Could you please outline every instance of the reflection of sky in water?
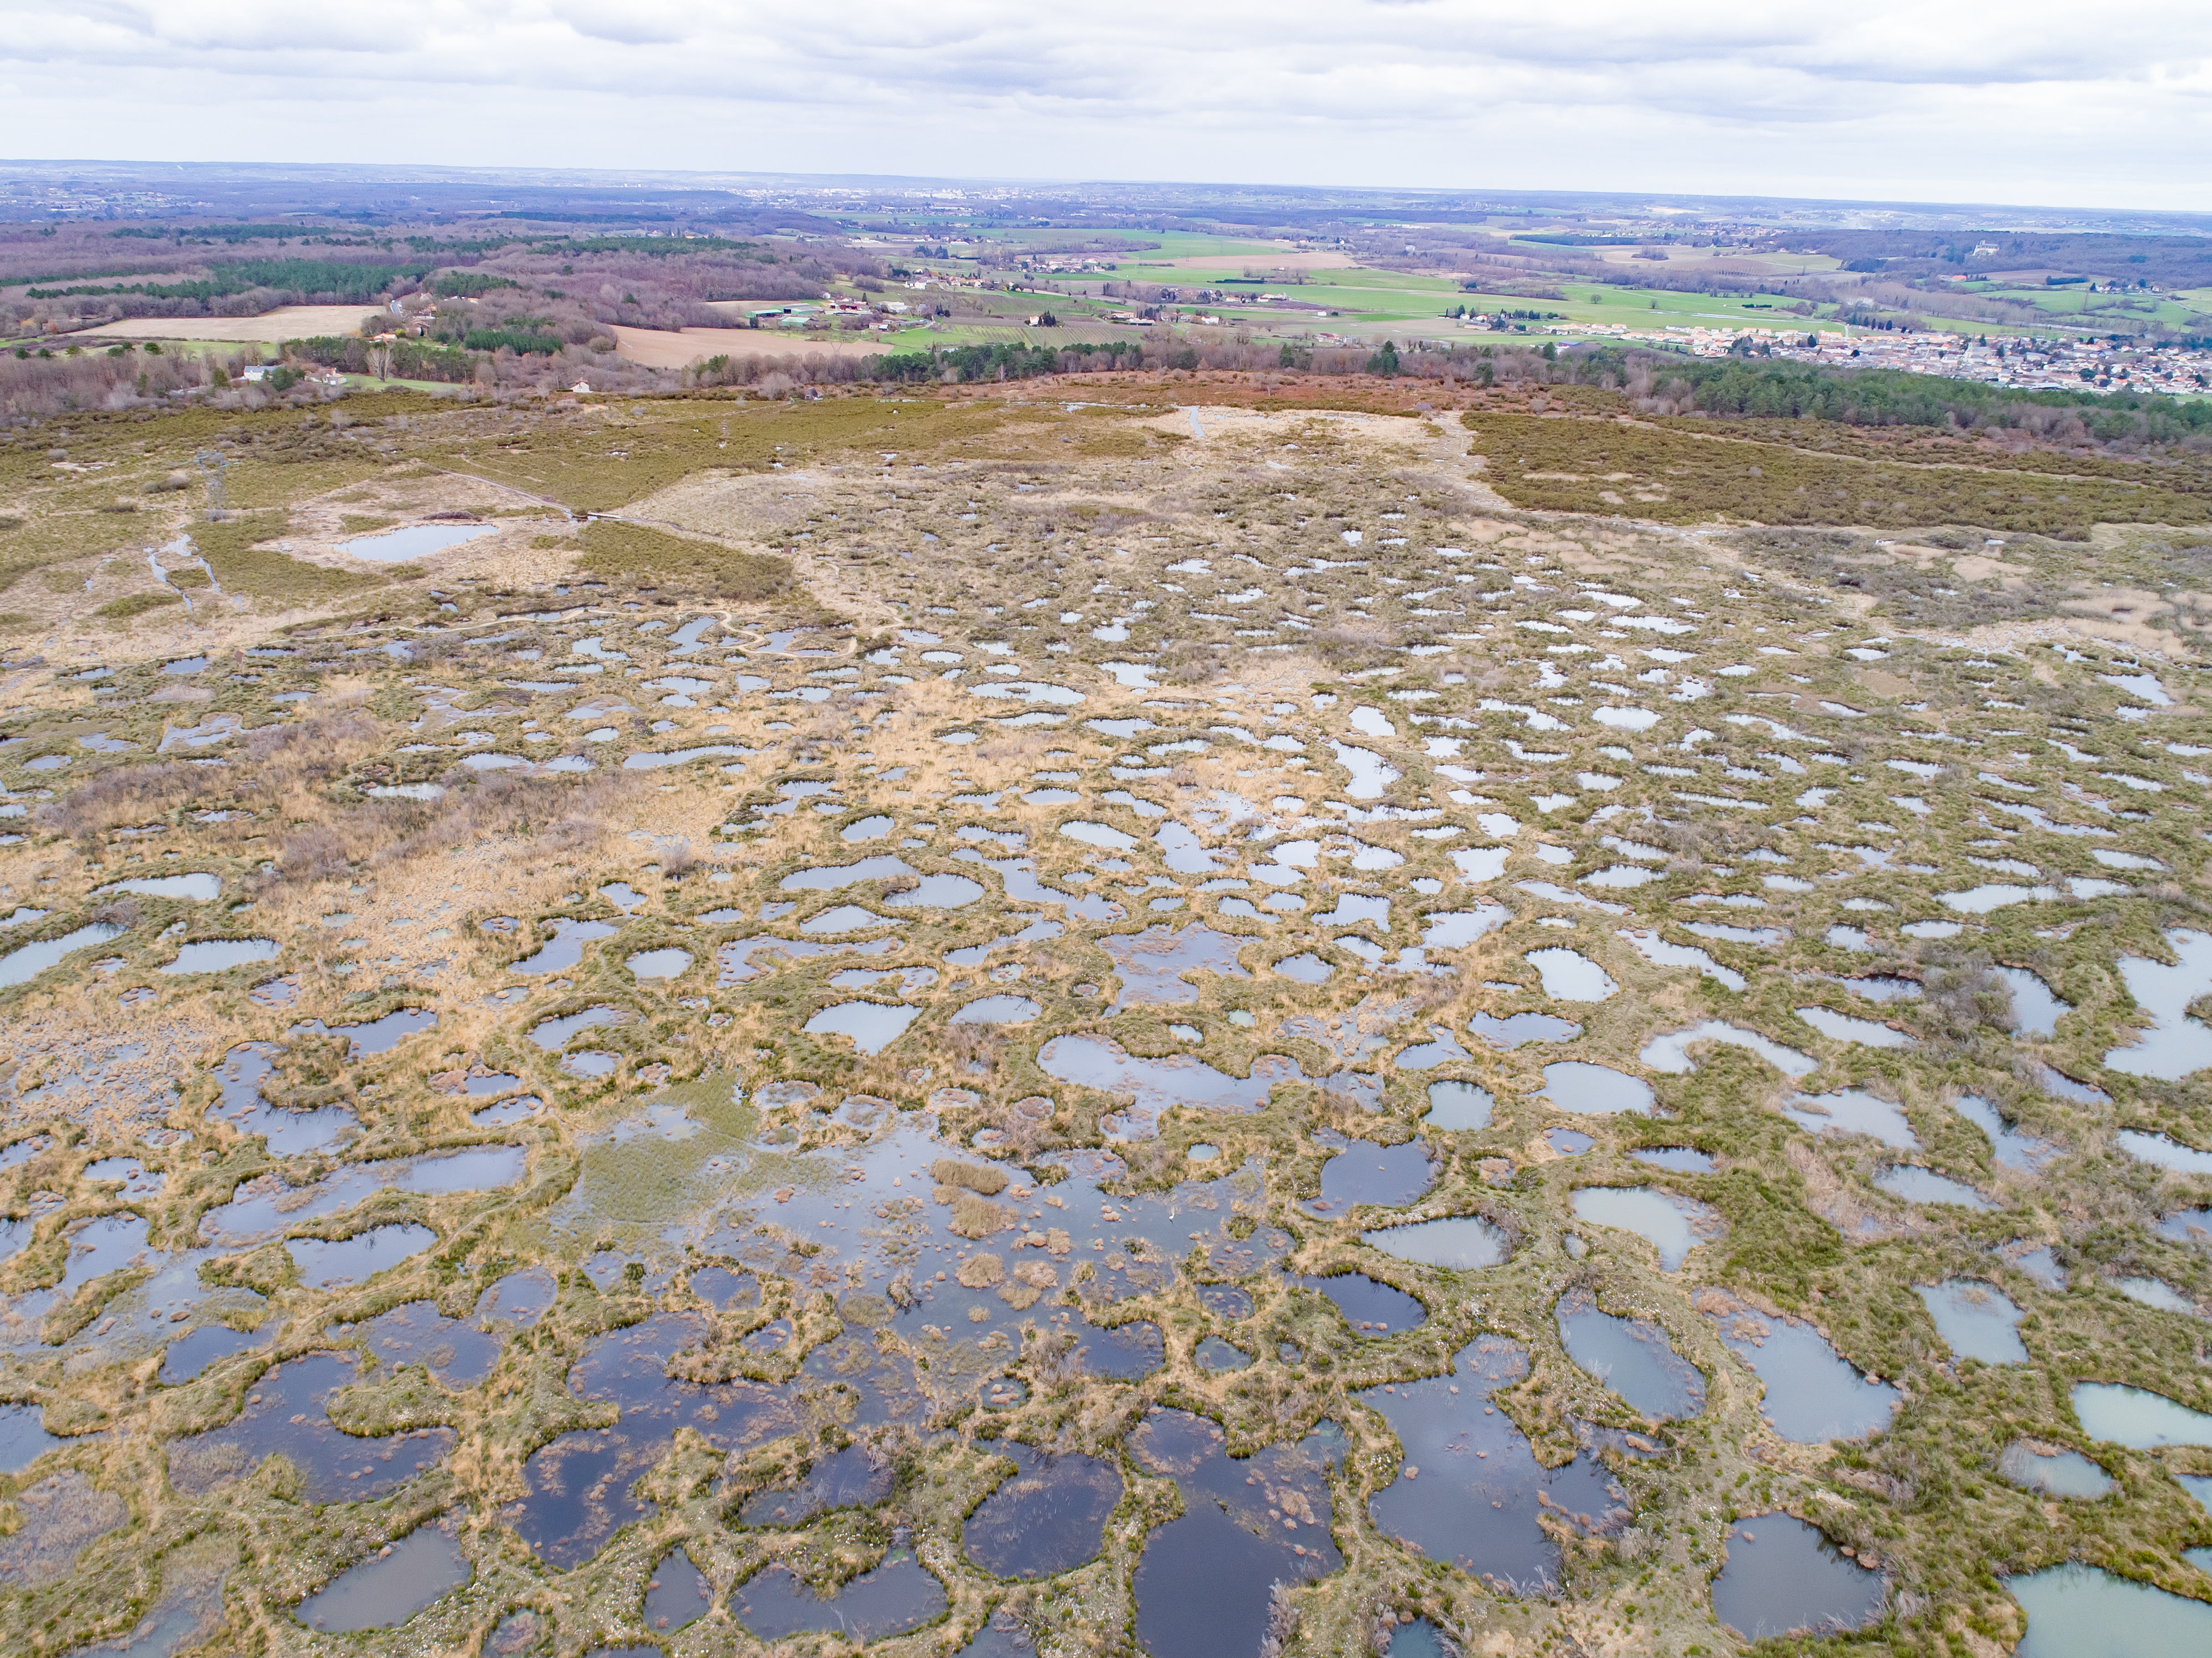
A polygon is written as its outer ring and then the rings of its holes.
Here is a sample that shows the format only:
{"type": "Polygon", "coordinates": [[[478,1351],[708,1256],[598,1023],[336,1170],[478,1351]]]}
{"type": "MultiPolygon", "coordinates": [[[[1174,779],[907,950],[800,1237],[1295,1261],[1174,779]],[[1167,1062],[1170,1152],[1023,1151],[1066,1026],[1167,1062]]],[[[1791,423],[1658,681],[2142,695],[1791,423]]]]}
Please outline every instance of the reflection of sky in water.
{"type": "Polygon", "coordinates": [[[1360,1399],[1384,1416],[1403,1451],[1397,1478],[1370,1498],[1370,1515],[1377,1527],[1430,1557],[1524,1594],[1555,1589],[1561,1572],[1559,1546],[1536,1523],[1542,1511],[1588,1530],[1610,1525],[1621,1498],[1601,1469],[1581,1457],[1558,1469],[1543,1469],[1518,1428],[1488,1400],[1495,1388],[1520,1381],[1529,1369],[1524,1351],[1504,1338],[1485,1336],[1460,1351],[1448,1376],[1362,1390],[1360,1399]]]}

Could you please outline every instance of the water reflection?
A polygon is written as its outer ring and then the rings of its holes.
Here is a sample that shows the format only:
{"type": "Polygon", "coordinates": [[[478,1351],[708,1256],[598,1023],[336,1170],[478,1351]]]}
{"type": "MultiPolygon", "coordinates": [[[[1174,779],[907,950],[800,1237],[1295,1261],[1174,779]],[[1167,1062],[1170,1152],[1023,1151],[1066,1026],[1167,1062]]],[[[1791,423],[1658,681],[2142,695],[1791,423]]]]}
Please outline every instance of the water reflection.
{"type": "Polygon", "coordinates": [[[331,1396],[358,1379],[351,1354],[317,1353],[287,1361],[270,1370],[252,1389],[241,1414],[227,1425],[172,1442],[168,1451],[171,1479],[179,1490],[198,1496],[228,1479],[249,1474],[271,1455],[285,1456],[301,1477],[301,1495],[312,1503],[377,1498],[444,1458],[453,1440],[452,1429],[435,1428],[373,1438],[357,1437],[342,1431],[328,1416],[331,1396]]]}
{"type": "Polygon", "coordinates": [[[1698,1307],[1718,1324],[1723,1342],[1755,1372],[1765,1387],[1760,1410],[1779,1436],[1802,1444],[1856,1438],[1887,1426],[1901,1400],[1896,1388],[1868,1379],[1843,1359],[1824,1337],[1810,1325],[1781,1316],[1762,1315],[1717,1291],[1700,1294],[1698,1307]]]}
{"type": "Polygon", "coordinates": [[[1267,1624],[1271,1586],[1328,1575],[1343,1564],[1331,1537],[1328,1471],[1342,1455],[1343,1436],[1328,1424],[1296,1445],[1274,1445],[1243,1461],[1227,1456],[1223,1430],[1204,1418],[1156,1406],[1129,1440],[1130,1449],[1146,1473],[1175,1480],[1184,1513],[1152,1532],[1134,1574],[1137,1640],[1152,1658],[1212,1658],[1256,1649],[1267,1624]]]}
{"type": "Polygon", "coordinates": [[[1579,1292],[1562,1299],[1556,1310],[1558,1327],[1570,1358],[1648,1418],[1656,1421],[1698,1415],[1704,1406],[1705,1392],[1703,1376],[1675,1351],[1666,1332],[1656,1323],[1607,1314],[1579,1292]]]}
{"type": "Polygon", "coordinates": [[[1519,1429],[1490,1400],[1494,1390],[1522,1380],[1529,1369],[1524,1351],[1503,1338],[1485,1335],[1458,1352],[1449,1376],[1361,1390],[1359,1399],[1384,1415],[1404,1452],[1397,1479],[1370,1498],[1370,1515],[1377,1527],[1425,1554],[1521,1594],[1555,1593],[1561,1578],[1559,1546],[1537,1522],[1541,1512],[1590,1532],[1608,1528],[1623,1518],[1622,1495],[1598,1467],[1581,1457],[1558,1469],[1542,1468],[1519,1429]]]}
{"type": "Polygon", "coordinates": [[[1730,1525],[1727,1540],[1727,1564],[1713,1583],[1711,1596],[1715,1614],[1725,1626],[1747,1640],[1760,1640],[1803,1631],[1858,1629],[1875,1621],[1886,1600],[1887,1586],[1881,1575],[1844,1558],[1819,1529],[1783,1513],[1768,1513],[1744,1518],[1730,1525]]]}
{"type": "Polygon", "coordinates": [[[1006,1442],[994,1448],[1016,1464],[1016,1473],[983,1500],[966,1521],[963,1541],[967,1553],[981,1568],[1000,1577],[1036,1578],[1067,1571],[1098,1554],[1105,1521],[1121,1496],[1122,1484],[1118,1467],[1107,1459],[1076,1454],[1049,1455],[1024,1445],[1006,1442]]]}
{"type": "Polygon", "coordinates": [[[768,1566],[732,1593],[731,1611],[745,1629],[763,1640],[773,1641],[803,1631],[836,1631],[850,1640],[866,1643],[909,1630],[941,1615],[948,1604],[943,1586],[910,1553],[895,1550],[875,1570],[853,1577],[824,1596],[783,1565],[768,1566]]]}

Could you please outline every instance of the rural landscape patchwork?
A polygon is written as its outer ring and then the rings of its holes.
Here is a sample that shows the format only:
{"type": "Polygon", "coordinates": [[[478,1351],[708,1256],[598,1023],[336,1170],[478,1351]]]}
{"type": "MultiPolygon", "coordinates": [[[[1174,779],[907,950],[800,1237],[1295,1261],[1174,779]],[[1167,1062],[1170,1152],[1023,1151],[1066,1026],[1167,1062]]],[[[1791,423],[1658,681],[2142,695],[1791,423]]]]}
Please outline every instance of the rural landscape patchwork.
{"type": "Polygon", "coordinates": [[[1053,1658],[1899,1652],[1960,1658],[2212,1651],[2212,243],[2122,217],[2008,222],[1807,203],[846,183],[363,183],[281,172],[12,169],[0,230],[0,1638],[8,1653],[1053,1658]]]}

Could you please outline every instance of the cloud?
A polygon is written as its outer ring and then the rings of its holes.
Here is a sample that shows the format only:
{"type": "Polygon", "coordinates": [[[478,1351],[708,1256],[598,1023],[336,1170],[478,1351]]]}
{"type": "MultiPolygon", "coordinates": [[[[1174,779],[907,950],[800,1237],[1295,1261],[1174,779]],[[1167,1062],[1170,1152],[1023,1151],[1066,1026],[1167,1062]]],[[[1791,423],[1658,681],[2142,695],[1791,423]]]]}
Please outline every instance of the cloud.
{"type": "Polygon", "coordinates": [[[2212,137],[2212,9],[2160,0],[2084,21],[2077,5],[2022,0],[2003,12],[1891,0],[1823,9],[1595,0],[1547,11],[1482,0],[1219,0],[1198,7],[1144,0],[1080,10],[999,0],[945,0],[927,9],[870,0],[813,11],[745,0],[392,0],[376,8],[306,12],[273,0],[0,0],[0,71],[27,92],[0,107],[0,154],[225,160],[369,160],[646,167],[1590,188],[2212,206],[2200,158],[2212,137]],[[368,126],[331,117],[341,110],[377,112],[368,126]]]}

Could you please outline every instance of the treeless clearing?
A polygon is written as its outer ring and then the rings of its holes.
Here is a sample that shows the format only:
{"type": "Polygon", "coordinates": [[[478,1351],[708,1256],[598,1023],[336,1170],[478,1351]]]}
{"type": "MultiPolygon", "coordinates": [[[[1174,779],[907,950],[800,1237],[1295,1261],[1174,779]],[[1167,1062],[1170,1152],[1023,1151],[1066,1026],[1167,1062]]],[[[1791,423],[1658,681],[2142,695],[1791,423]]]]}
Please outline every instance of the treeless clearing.
{"type": "Polygon", "coordinates": [[[255,317],[187,317],[128,319],[105,325],[72,338],[202,340],[274,344],[290,339],[354,334],[367,317],[381,308],[369,302],[347,305],[283,307],[255,317]]]}
{"type": "Polygon", "coordinates": [[[878,340],[857,342],[830,341],[791,331],[694,328],[678,332],[612,325],[622,357],[642,365],[662,368],[680,368],[719,354],[735,357],[825,355],[861,357],[899,349],[878,340]]]}
{"type": "Polygon", "coordinates": [[[1355,268],[1357,261],[1350,254],[1329,251],[1273,252],[1265,254],[1239,255],[1185,256],[1164,260],[1130,260],[1124,264],[1158,264],[1183,269],[1278,270],[1355,268]]]}

